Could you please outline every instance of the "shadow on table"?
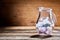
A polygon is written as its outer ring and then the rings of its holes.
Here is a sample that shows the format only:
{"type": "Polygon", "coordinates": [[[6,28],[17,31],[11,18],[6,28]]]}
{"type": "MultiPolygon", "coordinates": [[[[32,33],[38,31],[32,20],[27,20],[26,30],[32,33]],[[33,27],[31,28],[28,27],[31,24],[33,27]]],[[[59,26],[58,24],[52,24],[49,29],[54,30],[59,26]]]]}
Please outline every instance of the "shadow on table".
{"type": "Polygon", "coordinates": [[[46,36],[37,35],[33,35],[29,37],[34,38],[43,38],[44,39],[45,38],[49,38],[54,36],[50,35],[46,36]]]}

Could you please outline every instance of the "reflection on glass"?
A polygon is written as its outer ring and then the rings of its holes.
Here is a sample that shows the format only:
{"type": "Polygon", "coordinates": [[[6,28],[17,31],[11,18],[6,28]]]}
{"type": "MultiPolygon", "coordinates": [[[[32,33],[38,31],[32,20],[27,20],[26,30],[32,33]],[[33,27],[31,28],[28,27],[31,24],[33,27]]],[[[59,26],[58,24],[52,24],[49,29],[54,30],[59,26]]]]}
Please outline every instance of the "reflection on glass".
{"type": "Polygon", "coordinates": [[[53,28],[56,22],[56,17],[54,13],[53,13],[51,8],[39,7],[39,14],[36,24],[37,31],[39,34],[40,35],[51,35],[52,31],[53,28]]]}

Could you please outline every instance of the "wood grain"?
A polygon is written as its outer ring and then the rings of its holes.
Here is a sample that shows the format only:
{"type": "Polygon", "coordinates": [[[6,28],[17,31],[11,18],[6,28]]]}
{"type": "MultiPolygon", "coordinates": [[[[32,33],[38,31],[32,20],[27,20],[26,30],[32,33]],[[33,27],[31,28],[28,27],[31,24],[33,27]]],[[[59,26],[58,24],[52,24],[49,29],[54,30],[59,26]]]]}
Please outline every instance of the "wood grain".
{"type": "Polygon", "coordinates": [[[38,17],[38,12],[39,14],[38,10],[38,7],[43,7],[52,8],[54,13],[55,13],[57,18],[57,22],[56,25],[59,26],[60,26],[60,1],[58,0],[59,1],[53,0],[48,0],[50,1],[46,0],[7,0],[9,1],[5,1],[5,3],[7,6],[7,8],[8,6],[10,10],[9,13],[10,13],[9,16],[10,18],[9,19],[11,23],[9,24],[14,25],[27,25],[28,26],[35,25],[38,17]]]}

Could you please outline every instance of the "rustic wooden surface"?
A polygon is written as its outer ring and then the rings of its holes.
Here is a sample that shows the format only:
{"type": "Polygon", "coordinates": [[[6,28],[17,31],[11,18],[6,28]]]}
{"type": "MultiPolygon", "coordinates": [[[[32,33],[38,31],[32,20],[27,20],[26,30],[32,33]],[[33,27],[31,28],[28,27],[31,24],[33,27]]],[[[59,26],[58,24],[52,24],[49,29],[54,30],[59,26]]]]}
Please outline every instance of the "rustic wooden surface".
{"type": "MultiPolygon", "coordinates": [[[[8,26],[3,29],[13,29],[11,30],[20,29],[36,29],[36,26],[8,26]]],[[[54,29],[59,29],[60,31],[60,26],[55,26],[54,29]]]]}
{"type": "Polygon", "coordinates": [[[35,35],[39,35],[38,34],[36,31],[36,30],[35,26],[10,26],[12,27],[8,27],[3,30],[4,29],[0,29],[0,40],[60,40],[60,27],[56,27],[54,31],[53,29],[52,36],[53,37],[42,38],[35,35]],[[32,38],[32,36],[33,36],[33,37],[32,38]]]}
{"type": "MultiPolygon", "coordinates": [[[[57,17],[57,21],[56,25],[58,25],[59,27],[60,23],[60,0],[4,0],[3,3],[4,1],[3,5],[4,4],[3,6],[5,7],[2,7],[3,11],[2,10],[3,14],[2,13],[3,16],[1,17],[5,17],[7,19],[6,23],[7,21],[7,24],[14,25],[30,25],[28,26],[33,25],[35,25],[38,15],[39,11],[38,13],[38,7],[43,7],[52,8],[54,13],[55,13],[57,17]]],[[[5,21],[5,20],[4,19],[4,21],[5,21]]]]}

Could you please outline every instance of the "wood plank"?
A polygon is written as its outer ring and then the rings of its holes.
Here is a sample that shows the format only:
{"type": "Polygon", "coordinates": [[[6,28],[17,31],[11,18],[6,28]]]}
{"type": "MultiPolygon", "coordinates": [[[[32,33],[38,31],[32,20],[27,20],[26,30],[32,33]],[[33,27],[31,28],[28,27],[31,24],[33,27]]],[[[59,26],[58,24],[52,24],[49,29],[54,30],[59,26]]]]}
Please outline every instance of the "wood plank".
{"type": "Polygon", "coordinates": [[[59,27],[60,23],[60,1],[59,0],[55,1],[57,0],[48,0],[50,1],[46,0],[14,0],[10,1],[10,0],[9,1],[7,0],[2,1],[5,2],[4,5],[7,6],[3,8],[3,12],[4,14],[2,15],[6,15],[4,17],[8,20],[7,24],[14,25],[26,25],[30,26],[31,24],[31,26],[36,24],[36,21],[38,17],[38,12],[39,14],[38,9],[38,7],[44,6],[42,7],[52,8],[54,13],[55,13],[57,17],[57,21],[56,25],[58,25],[59,27]],[[7,11],[8,11],[8,12],[7,13],[7,11]]]}
{"type": "MultiPolygon", "coordinates": [[[[10,26],[12,27],[7,27],[3,29],[36,29],[36,26],[10,26]]],[[[60,26],[55,26],[54,29],[59,29],[60,31],[60,26]]]]}

